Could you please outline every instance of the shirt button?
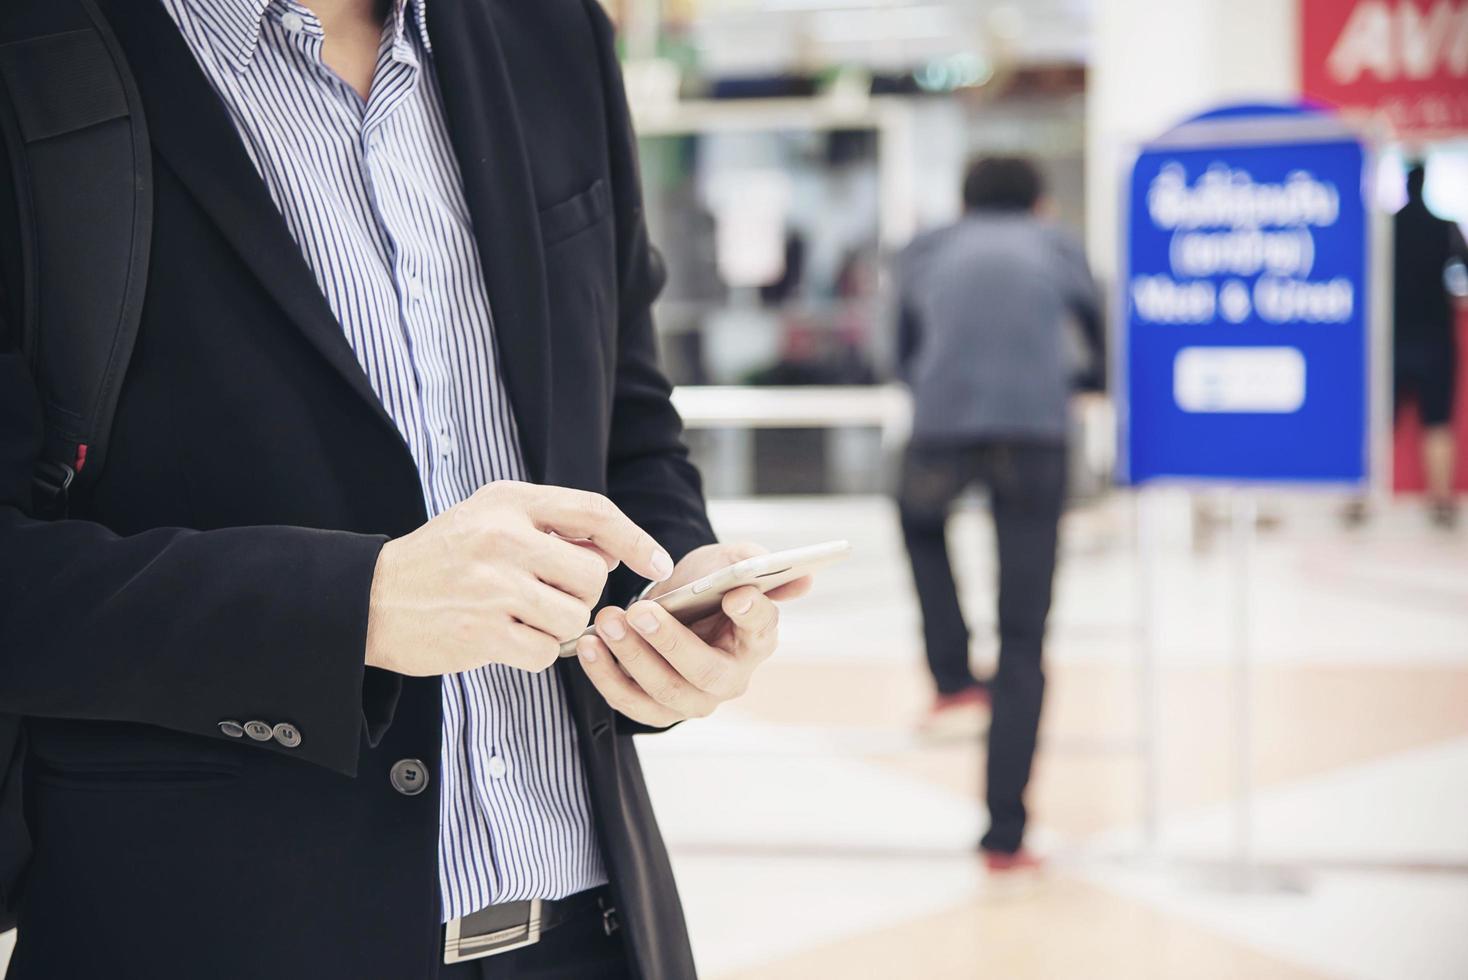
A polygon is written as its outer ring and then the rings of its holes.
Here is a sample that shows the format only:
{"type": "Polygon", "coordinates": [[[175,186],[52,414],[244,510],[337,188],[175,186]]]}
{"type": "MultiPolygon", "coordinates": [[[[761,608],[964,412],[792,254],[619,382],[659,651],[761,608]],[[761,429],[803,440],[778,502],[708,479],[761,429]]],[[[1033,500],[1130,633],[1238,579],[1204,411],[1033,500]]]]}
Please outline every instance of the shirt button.
{"type": "Polygon", "coordinates": [[[425,790],[429,781],[429,773],[423,761],[415,759],[402,759],[395,763],[390,769],[390,782],[394,789],[406,796],[417,796],[425,790]]]}
{"type": "Polygon", "coordinates": [[[506,775],[508,771],[508,765],[500,756],[495,756],[490,759],[488,766],[488,771],[491,777],[495,779],[503,779],[506,775]]]}
{"type": "Polygon", "coordinates": [[[281,26],[290,34],[298,34],[305,28],[305,21],[303,17],[294,11],[288,11],[281,18],[281,26]]]}

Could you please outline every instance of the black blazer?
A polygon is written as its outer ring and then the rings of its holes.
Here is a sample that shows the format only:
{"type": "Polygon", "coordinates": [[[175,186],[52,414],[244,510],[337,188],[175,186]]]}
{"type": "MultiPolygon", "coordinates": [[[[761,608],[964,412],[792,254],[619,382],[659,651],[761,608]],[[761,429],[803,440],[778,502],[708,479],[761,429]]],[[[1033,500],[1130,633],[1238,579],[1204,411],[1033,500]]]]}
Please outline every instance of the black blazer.
{"type": "MultiPolygon", "coordinates": [[[[0,713],[26,717],[25,812],[34,847],[23,887],[13,979],[101,976],[159,978],[430,978],[441,955],[437,874],[438,786],[410,798],[389,785],[392,764],[411,757],[439,769],[440,683],[363,669],[368,590],[380,546],[425,520],[419,481],[407,450],[379,403],[216,97],[157,0],[106,0],[105,7],[137,77],[154,143],[156,215],[146,306],[102,478],[62,523],[27,519],[28,476],[41,434],[40,397],[11,339],[0,336],[0,713]],[[299,748],[224,737],[222,719],[292,722],[303,735],[299,748]]],[[[502,363],[533,480],[605,492],[677,557],[714,539],[656,353],[649,308],[663,277],[646,238],[630,127],[609,24],[595,0],[434,0],[426,6],[444,100],[488,281],[502,363]]],[[[605,859],[641,977],[677,980],[694,976],[680,904],[625,719],[615,716],[574,663],[563,664],[605,859]]],[[[0,272],[13,283],[18,269],[12,194],[0,193],[0,272]]],[[[626,601],[639,584],[620,576],[606,598],[626,601]]]]}

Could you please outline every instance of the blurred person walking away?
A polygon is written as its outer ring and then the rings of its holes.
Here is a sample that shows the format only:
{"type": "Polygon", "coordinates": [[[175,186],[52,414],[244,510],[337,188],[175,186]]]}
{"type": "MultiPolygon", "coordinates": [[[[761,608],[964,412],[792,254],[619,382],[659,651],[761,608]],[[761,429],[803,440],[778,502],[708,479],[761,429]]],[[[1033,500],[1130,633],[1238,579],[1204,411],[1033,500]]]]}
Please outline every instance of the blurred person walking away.
{"type": "Polygon", "coordinates": [[[1066,492],[1068,404],[1074,385],[1098,393],[1105,385],[1102,326],[1096,289],[1080,245],[1044,217],[1043,179],[1031,161],[989,156],[971,164],[964,183],[965,216],[954,225],[918,237],[900,257],[898,369],[914,395],[914,424],[898,496],[902,527],[921,607],[927,659],[938,691],[922,729],[929,734],[979,733],[984,710],[991,707],[987,769],[988,831],[980,842],[991,870],[1031,867],[1038,863],[1021,849],[1026,819],[1023,797],[1030,776],[1044,692],[1042,647],[1056,561],[1058,528],[1066,492]],[[969,668],[969,633],[961,609],[945,537],[948,508],[967,488],[980,484],[989,491],[998,549],[998,668],[992,680],[979,680],[969,668]],[[1090,362],[1079,371],[1067,335],[1067,313],[1079,322],[1090,362]]]}
{"type": "Polygon", "coordinates": [[[1407,174],[1408,200],[1394,218],[1394,351],[1396,402],[1399,408],[1406,397],[1415,395],[1424,430],[1423,452],[1429,507],[1433,522],[1447,529],[1457,524],[1457,509],[1453,494],[1455,452],[1452,426],[1458,361],[1454,304],[1445,280],[1448,268],[1455,263],[1468,264],[1468,247],[1458,226],[1431,213],[1424,200],[1425,168],[1418,163],[1407,174]]]}

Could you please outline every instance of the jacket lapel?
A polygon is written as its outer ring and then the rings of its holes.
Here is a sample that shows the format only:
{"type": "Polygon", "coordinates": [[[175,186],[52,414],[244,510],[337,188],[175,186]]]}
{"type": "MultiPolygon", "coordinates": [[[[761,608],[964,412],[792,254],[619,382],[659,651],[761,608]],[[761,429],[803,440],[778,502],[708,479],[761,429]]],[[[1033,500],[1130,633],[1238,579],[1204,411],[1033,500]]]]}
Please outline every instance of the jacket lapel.
{"type": "Polygon", "coordinates": [[[226,112],[170,17],[156,0],[138,3],[121,0],[100,0],[107,18],[125,51],[140,90],[153,145],[266,290],[334,370],[385,424],[397,431],[368,380],[302,254],[248,156],[226,112]]]}
{"type": "Polygon", "coordinates": [[[437,0],[426,5],[430,36],[450,133],[460,168],[488,288],[501,371],[515,411],[524,456],[531,480],[539,482],[546,478],[552,380],[547,289],[535,193],[521,125],[497,29],[486,0],[437,0]]]}

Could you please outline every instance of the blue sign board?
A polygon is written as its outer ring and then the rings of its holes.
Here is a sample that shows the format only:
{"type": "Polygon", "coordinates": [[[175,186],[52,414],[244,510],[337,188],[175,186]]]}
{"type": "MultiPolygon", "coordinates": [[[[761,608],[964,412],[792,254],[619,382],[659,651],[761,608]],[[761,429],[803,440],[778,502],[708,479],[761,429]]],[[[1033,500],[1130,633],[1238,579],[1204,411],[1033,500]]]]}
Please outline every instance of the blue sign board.
{"type": "Polygon", "coordinates": [[[1198,117],[1143,148],[1132,171],[1125,217],[1124,320],[1123,477],[1134,485],[1161,479],[1231,483],[1308,483],[1362,485],[1368,480],[1370,447],[1369,329],[1371,314],[1368,211],[1365,196],[1366,151],[1359,141],[1315,110],[1243,107],[1198,117]]]}

